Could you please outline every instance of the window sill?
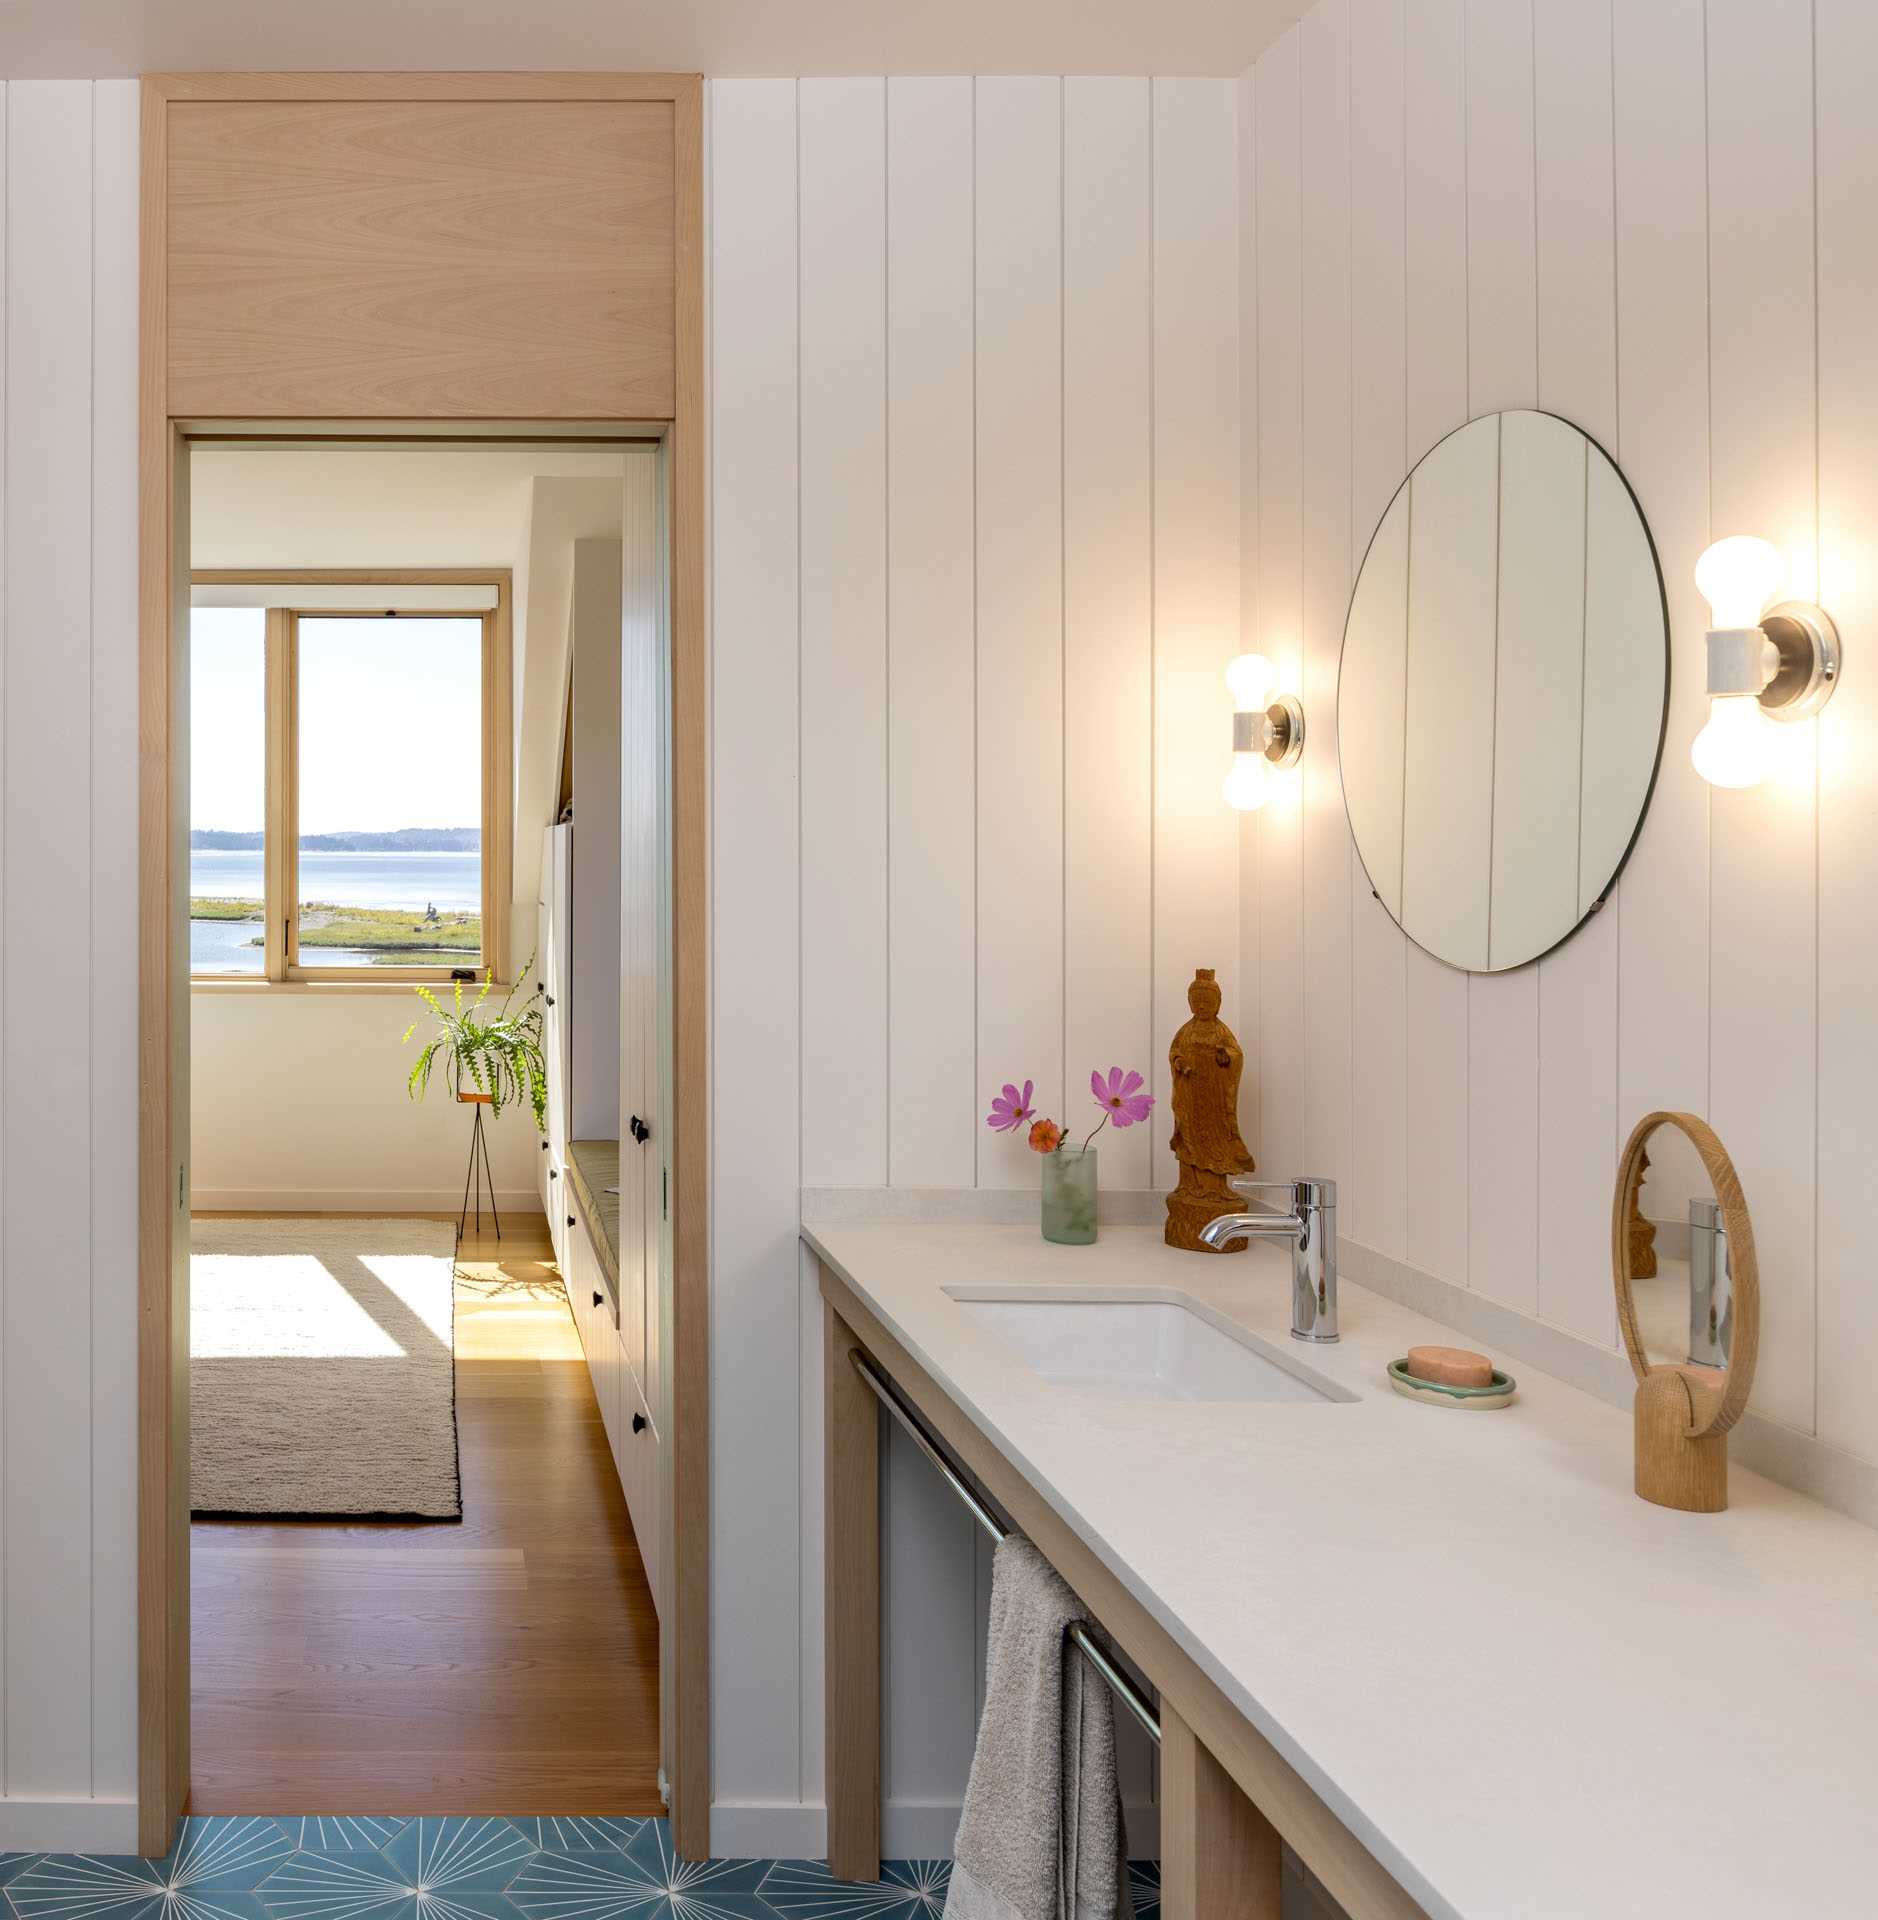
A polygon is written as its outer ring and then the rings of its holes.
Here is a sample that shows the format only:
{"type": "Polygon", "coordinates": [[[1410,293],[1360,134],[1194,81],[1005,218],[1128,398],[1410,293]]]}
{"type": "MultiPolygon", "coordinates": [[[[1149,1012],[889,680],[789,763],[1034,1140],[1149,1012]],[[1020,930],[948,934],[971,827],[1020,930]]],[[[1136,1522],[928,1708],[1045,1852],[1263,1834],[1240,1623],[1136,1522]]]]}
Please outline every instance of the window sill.
{"type": "MultiPolygon", "coordinates": [[[[417,985],[449,988],[453,983],[446,979],[287,980],[282,982],[259,978],[199,976],[190,978],[191,994],[244,996],[286,994],[306,994],[342,997],[362,997],[411,994],[417,985]]],[[[498,981],[490,988],[491,998],[513,990],[498,981]]],[[[481,979],[473,984],[480,991],[481,979]]]]}

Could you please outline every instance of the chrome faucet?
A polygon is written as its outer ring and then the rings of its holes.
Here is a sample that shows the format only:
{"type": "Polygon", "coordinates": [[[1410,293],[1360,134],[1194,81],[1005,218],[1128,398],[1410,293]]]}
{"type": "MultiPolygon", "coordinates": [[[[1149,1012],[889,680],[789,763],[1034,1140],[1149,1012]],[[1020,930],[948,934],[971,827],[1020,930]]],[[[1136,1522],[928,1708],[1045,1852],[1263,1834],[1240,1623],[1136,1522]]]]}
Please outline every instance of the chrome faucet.
{"type": "Polygon", "coordinates": [[[1227,1213],[1214,1218],[1201,1230],[1200,1239],[1217,1250],[1236,1239],[1256,1237],[1289,1239],[1292,1245],[1292,1338],[1327,1344],[1338,1340],[1336,1244],[1336,1186],[1333,1180],[1308,1178],[1289,1181],[1261,1181],[1229,1177],[1227,1185],[1246,1197],[1262,1191],[1283,1191],[1291,1196],[1291,1212],[1227,1213]]]}

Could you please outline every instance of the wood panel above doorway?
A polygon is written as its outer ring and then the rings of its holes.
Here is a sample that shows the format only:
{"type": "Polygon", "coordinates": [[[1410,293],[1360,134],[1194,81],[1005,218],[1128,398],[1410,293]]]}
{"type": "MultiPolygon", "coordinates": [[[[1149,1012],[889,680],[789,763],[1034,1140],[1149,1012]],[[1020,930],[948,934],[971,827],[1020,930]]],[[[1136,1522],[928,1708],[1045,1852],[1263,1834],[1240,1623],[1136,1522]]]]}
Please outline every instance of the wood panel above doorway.
{"type": "Polygon", "coordinates": [[[675,415],[675,109],[669,98],[435,98],[415,83],[408,98],[173,98],[168,102],[163,188],[167,226],[166,410],[174,417],[665,420],[675,415]]]}

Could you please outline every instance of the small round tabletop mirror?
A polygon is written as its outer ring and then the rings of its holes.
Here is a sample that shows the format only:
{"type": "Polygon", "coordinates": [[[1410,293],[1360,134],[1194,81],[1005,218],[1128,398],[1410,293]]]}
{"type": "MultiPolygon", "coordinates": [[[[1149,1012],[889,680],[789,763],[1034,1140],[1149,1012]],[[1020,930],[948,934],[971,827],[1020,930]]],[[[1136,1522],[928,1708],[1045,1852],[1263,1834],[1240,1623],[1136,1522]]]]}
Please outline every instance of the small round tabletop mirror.
{"type": "Polygon", "coordinates": [[[1440,441],[1403,482],[1372,537],[1349,607],[1340,668],[1337,722],[1341,776],[1351,831],[1375,896],[1414,942],[1447,964],[1473,972],[1501,972],[1530,963],[1571,935],[1603,902],[1629,854],[1648,804],[1661,752],[1668,704],[1668,622],[1661,578],[1647,526],[1624,478],[1599,445],[1567,421],[1539,411],[1513,411],[1479,417],[1440,441]]]}
{"type": "Polygon", "coordinates": [[[1747,1205],[1730,1157],[1713,1130],[1692,1114],[1657,1112],[1640,1121],[1623,1151],[1613,1203],[1613,1266],[1620,1330],[1639,1386],[1636,1401],[1636,1491],[1647,1500],[1689,1511],[1717,1511],[1727,1506],[1726,1434],[1748,1404],[1757,1353],[1759,1314],[1758,1271],[1747,1205]]]}

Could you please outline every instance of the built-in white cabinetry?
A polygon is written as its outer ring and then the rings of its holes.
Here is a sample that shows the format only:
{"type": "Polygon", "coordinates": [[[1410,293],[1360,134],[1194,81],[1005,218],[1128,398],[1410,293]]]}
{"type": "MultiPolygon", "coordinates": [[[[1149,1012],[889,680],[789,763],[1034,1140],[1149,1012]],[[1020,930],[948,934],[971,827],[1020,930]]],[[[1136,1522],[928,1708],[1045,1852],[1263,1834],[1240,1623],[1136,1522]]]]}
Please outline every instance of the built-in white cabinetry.
{"type": "Polygon", "coordinates": [[[567,1271],[567,1219],[575,1210],[567,1168],[569,1056],[568,934],[571,902],[571,828],[565,824],[549,827],[544,834],[537,930],[536,973],[543,990],[543,1050],[548,1069],[547,1135],[539,1153],[539,1187],[558,1265],[567,1271]]]}
{"type": "Polygon", "coordinates": [[[621,768],[621,541],[592,538],[575,541],[570,624],[572,659],[570,674],[573,816],[570,828],[571,899],[568,922],[567,984],[572,1012],[568,1104],[571,1139],[611,1139],[620,1135],[620,905],[622,866],[619,828],[621,768]]]}
{"type": "Polygon", "coordinates": [[[569,678],[572,820],[549,829],[544,840],[538,942],[550,1111],[539,1182],[571,1308],[656,1606],[663,1615],[668,1544],[662,1457],[666,1163],[661,1124],[670,1065],[660,1060],[664,848],[664,638],[656,612],[658,507],[651,493],[627,504],[627,529],[643,521],[638,540],[576,542],[569,678]],[[618,1141],[618,1173],[600,1177],[589,1145],[618,1141]],[[618,1214],[611,1248],[602,1237],[605,1186],[617,1183],[618,1214]]]}

